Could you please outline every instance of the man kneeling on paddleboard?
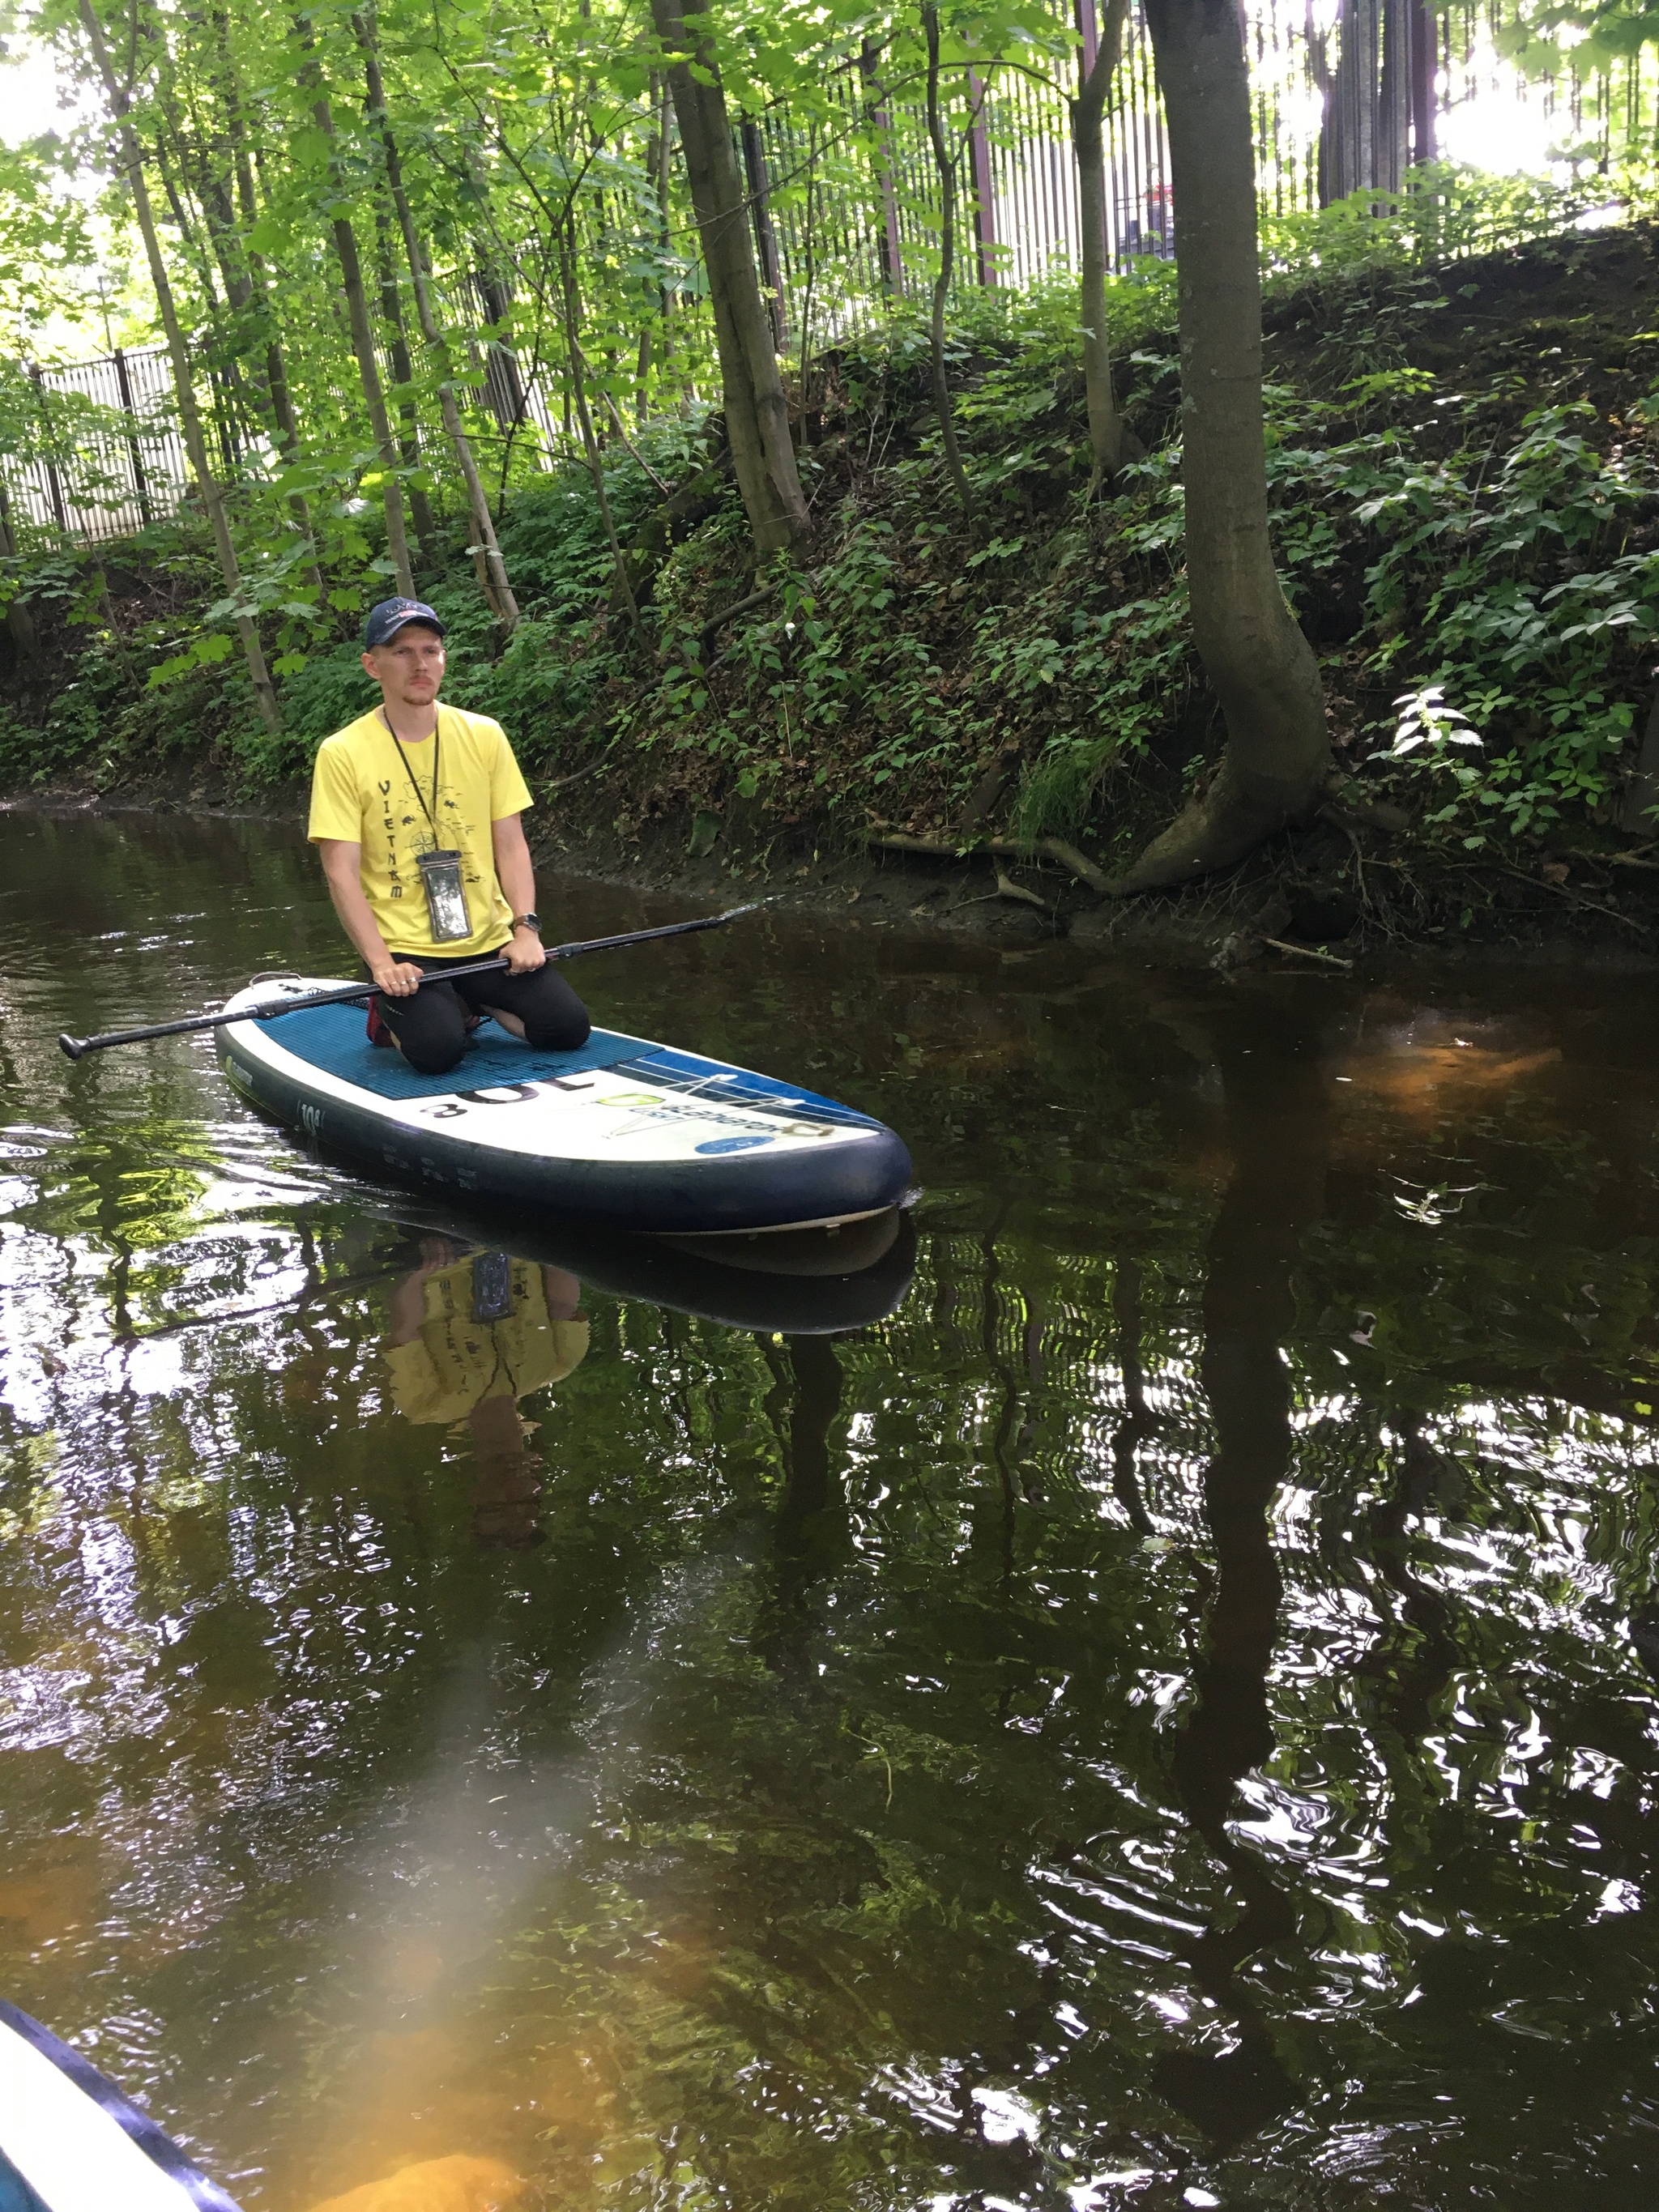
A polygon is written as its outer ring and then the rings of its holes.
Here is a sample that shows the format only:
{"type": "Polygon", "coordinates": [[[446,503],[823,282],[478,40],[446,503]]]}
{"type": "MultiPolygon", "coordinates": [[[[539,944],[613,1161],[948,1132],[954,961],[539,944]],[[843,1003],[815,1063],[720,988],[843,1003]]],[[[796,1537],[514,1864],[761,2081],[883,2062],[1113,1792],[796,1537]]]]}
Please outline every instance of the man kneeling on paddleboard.
{"type": "Polygon", "coordinates": [[[362,666],[380,688],[382,704],[325,741],[315,760],[309,822],[337,914],[378,988],[369,1013],[370,1036],[395,1044],[418,1073],[441,1074],[460,1061],[471,1024],[485,1012],[540,1050],[574,1051],[587,1040],[591,1024],[581,1001],[548,960],[540,939],[532,866],[520,815],[532,802],[504,732],[495,721],[439,703],[446,659],[443,623],[428,605],[399,597],[377,604],[366,618],[362,666]],[[418,988],[420,976],[471,964],[504,954],[507,969],[418,988]]]}

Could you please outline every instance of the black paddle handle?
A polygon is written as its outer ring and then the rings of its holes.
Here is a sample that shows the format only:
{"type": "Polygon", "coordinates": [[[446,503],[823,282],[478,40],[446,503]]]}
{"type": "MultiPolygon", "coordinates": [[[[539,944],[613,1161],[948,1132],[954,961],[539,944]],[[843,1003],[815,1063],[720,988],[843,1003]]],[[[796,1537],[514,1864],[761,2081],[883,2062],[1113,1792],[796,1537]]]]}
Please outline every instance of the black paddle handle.
{"type": "MultiPolygon", "coordinates": [[[[266,1021],[295,1012],[338,1004],[364,1003],[377,988],[368,982],[325,992],[302,995],[241,1010],[183,1018],[176,1021],[77,1038],[64,1033],[58,1039],[61,1050],[74,1061],[88,1052],[125,1044],[213,1030],[244,1021],[266,1021]]],[[[550,961],[715,928],[758,909],[759,901],[715,915],[614,936],[567,943],[547,950],[550,961]]],[[[506,958],[499,957],[421,975],[416,988],[507,969],[506,958]]]]}
{"type": "MultiPolygon", "coordinates": [[[[211,1030],[245,1021],[265,1021],[289,1012],[339,1004],[364,1003],[377,988],[371,981],[326,992],[305,994],[237,1011],[187,1018],[169,1023],[76,1038],[66,1034],[59,1036],[60,1048],[72,1060],[77,1060],[86,1053],[122,1044],[211,1030]]],[[[420,976],[416,988],[469,975],[500,970],[508,965],[504,958],[500,957],[420,976]]]]}

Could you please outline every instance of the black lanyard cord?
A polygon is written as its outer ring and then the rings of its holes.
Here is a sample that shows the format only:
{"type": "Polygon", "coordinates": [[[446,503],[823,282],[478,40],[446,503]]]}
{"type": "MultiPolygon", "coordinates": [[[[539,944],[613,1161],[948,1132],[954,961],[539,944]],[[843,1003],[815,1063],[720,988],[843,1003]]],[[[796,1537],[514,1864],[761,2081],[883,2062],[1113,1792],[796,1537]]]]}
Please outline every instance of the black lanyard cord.
{"type": "Polygon", "coordinates": [[[435,809],[439,798],[441,763],[440,757],[441,712],[435,722],[433,734],[434,762],[431,803],[429,806],[416,777],[403,741],[398,735],[383,705],[381,711],[386,725],[397,746],[409,780],[430,828],[434,851],[441,846],[435,822],[435,809]]]}

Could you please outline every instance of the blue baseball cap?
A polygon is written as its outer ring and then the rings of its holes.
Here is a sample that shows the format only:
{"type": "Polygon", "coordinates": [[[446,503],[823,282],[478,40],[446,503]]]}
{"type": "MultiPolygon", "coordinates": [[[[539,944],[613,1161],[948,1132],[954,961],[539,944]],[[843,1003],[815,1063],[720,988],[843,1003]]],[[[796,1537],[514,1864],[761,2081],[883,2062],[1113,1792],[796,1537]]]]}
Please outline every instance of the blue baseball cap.
{"type": "Polygon", "coordinates": [[[412,622],[429,625],[441,639],[446,634],[443,622],[428,605],[400,596],[380,602],[370,610],[364,623],[363,648],[369,651],[389,642],[403,628],[412,622]]]}

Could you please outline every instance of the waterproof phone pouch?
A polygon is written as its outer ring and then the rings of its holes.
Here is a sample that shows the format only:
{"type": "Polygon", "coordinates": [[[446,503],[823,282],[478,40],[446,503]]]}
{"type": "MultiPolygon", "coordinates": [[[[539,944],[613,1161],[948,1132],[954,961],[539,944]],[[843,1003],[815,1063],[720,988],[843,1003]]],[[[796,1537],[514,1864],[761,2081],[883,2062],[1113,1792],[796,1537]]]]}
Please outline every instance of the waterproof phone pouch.
{"type": "Polygon", "coordinates": [[[435,849],[416,856],[425,889],[431,933],[434,943],[465,940],[473,934],[461,872],[462,854],[455,849],[435,849]]]}
{"type": "Polygon", "coordinates": [[[488,1324],[507,1318],[513,1311],[513,1284],[510,1256],[501,1252],[478,1253],[471,1263],[472,1298],[471,1318],[475,1323],[488,1324]]]}

